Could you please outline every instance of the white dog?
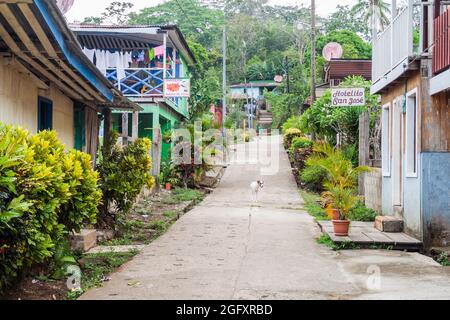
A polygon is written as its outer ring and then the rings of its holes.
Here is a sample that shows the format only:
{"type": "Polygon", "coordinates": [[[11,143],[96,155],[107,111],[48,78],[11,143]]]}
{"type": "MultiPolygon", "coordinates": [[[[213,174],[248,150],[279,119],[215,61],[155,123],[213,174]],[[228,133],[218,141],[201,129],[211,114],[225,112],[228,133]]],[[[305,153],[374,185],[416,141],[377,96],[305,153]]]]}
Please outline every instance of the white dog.
{"type": "Polygon", "coordinates": [[[264,181],[258,181],[260,180],[253,182],[252,182],[250,186],[253,196],[255,202],[257,203],[258,201],[258,194],[264,187],[264,181]]]}

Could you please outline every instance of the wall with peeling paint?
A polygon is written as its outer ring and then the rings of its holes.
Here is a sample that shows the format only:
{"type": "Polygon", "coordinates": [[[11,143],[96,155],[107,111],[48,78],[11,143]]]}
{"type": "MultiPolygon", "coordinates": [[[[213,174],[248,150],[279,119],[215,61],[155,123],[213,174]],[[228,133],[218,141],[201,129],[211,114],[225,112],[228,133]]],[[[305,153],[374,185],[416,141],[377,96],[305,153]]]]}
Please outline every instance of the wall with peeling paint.
{"type": "Polygon", "coordinates": [[[422,211],[424,226],[424,241],[427,246],[450,246],[450,153],[441,152],[443,153],[425,153],[421,154],[422,164],[421,173],[423,177],[422,182],[422,211]]]}

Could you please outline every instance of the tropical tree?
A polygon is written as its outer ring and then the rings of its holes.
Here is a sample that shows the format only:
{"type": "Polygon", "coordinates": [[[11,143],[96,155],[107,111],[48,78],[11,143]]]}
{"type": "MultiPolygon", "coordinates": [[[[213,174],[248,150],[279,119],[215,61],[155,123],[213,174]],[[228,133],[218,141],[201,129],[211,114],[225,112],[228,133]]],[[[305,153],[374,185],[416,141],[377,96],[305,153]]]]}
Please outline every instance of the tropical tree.
{"type": "Polygon", "coordinates": [[[349,6],[338,5],[336,11],[329,15],[329,16],[324,22],[324,32],[329,33],[338,30],[345,30],[353,32],[359,35],[365,39],[370,40],[371,36],[368,24],[361,19],[355,19],[355,15],[353,9],[349,6]]]}
{"type": "Polygon", "coordinates": [[[371,30],[383,30],[389,23],[389,19],[390,11],[389,4],[383,0],[358,0],[357,4],[352,8],[354,13],[357,18],[361,18],[367,25],[369,25],[371,30]]]}

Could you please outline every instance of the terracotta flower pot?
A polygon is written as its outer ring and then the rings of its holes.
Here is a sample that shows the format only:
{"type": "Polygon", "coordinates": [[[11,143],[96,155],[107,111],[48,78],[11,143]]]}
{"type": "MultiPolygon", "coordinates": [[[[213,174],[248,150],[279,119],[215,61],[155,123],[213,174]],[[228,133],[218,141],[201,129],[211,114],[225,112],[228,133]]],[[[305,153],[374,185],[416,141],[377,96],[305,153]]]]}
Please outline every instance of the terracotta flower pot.
{"type": "Polygon", "coordinates": [[[334,232],[336,236],[344,237],[349,235],[350,221],[346,220],[333,220],[333,222],[334,232]]]}

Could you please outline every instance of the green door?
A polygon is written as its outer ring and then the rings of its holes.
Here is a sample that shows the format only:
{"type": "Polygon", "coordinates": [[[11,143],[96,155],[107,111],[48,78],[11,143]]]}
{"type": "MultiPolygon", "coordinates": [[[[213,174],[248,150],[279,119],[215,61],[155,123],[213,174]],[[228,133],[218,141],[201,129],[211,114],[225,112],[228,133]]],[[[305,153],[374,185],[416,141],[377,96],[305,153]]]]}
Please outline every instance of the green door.
{"type": "Polygon", "coordinates": [[[140,113],[139,116],[139,123],[138,132],[139,138],[148,138],[152,140],[153,140],[153,114],[149,113],[140,113]]]}
{"type": "MultiPolygon", "coordinates": [[[[170,161],[172,144],[163,142],[162,149],[162,162],[166,162],[170,161]]],[[[160,116],[160,121],[161,131],[163,135],[168,131],[171,131],[171,122],[165,118],[160,116]]]]}

